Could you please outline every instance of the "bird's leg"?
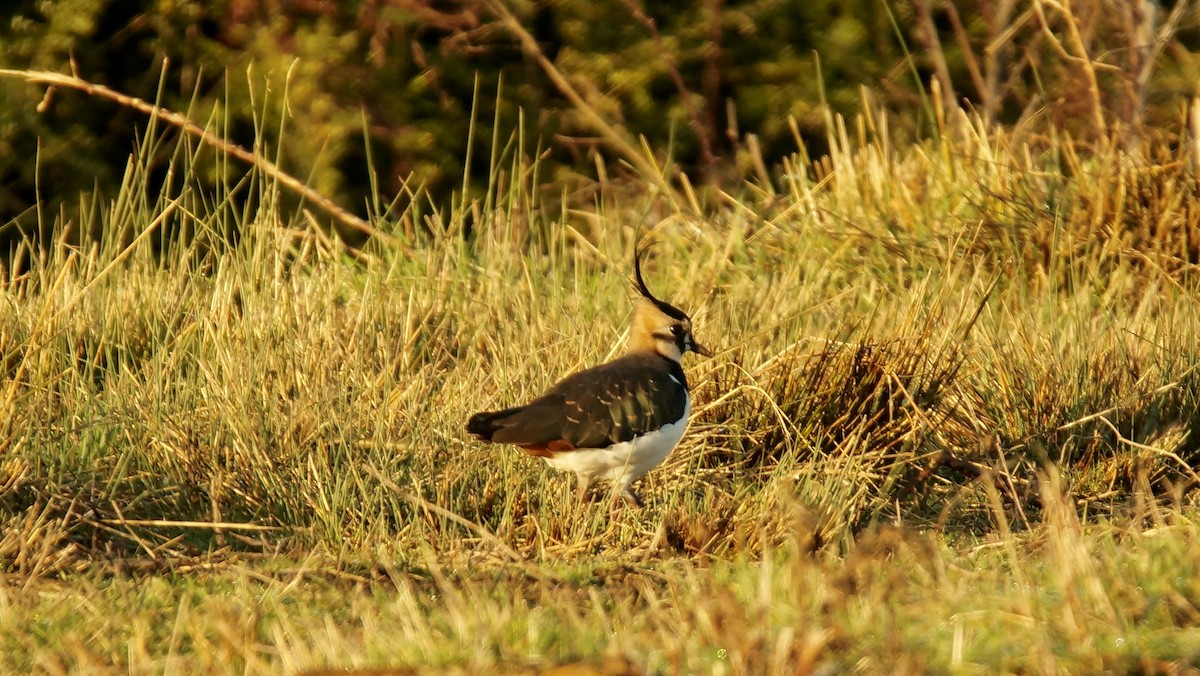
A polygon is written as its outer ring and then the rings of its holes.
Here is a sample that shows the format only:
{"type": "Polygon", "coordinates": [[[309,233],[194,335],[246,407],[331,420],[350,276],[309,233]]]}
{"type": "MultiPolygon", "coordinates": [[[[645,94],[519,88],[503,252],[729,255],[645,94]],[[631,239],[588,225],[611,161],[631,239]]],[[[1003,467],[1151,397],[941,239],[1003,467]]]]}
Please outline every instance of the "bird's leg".
{"type": "Polygon", "coordinates": [[[576,491],[578,503],[584,503],[587,499],[587,492],[590,485],[590,480],[581,474],[577,474],[577,487],[576,491]]]}
{"type": "Polygon", "coordinates": [[[639,497],[632,490],[628,484],[621,482],[614,490],[609,505],[609,515],[610,519],[617,519],[622,509],[636,509],[642,507],[642,503],[639,497]]]}
{"type": "Polygon", "coordinates": [[[620,496],[629,507],[634,508],[643,508],[643,503],[639,496],[633,491],[629,485],[623,485],[621,488],[620,496]]]}

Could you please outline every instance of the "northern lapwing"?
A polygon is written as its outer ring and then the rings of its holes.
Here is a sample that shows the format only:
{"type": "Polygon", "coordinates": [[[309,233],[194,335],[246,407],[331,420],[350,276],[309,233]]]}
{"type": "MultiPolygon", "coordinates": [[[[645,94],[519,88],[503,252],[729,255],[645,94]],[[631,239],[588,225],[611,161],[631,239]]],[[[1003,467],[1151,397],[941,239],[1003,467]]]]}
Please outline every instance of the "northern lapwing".
{"type": "Polygon", "coordinates": [[[475,414],[467,421],[466,430],[483,441],[516,445],[532,456],[544,458],[552,468],[576,473],[578,499],[583,500],[591,483],[598,478],[612,482],[626,502],[639,507],[641,502],[631,488],[632,484],[663,461],[680,440],[687,425],[691,406],[688,384],[680,361],[688,350],[707,357],[712,353],[694,340],[690,317],[678,308],[651,295],[640,272],[641,252],[635,252],[634,271],[640,296],[633,313],[626,354],[610,362],[571,374],[547,390],[543,395],[522,406],[475,414]]]}

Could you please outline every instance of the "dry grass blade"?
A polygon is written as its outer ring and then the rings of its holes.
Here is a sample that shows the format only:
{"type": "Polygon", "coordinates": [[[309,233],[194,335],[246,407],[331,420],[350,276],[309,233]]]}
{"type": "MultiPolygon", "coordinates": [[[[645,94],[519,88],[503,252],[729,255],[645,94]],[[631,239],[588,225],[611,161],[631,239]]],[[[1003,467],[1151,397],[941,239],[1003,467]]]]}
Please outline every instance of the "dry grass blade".
{"type": "Polygon", "coordinates": [[[267,532],[277,532],[285,529],[279,527],[252,523],[185,521],[161,519],[106,519],[99,522],[109,525],[155,527],[212,530],[233,530],[267,532]]]}

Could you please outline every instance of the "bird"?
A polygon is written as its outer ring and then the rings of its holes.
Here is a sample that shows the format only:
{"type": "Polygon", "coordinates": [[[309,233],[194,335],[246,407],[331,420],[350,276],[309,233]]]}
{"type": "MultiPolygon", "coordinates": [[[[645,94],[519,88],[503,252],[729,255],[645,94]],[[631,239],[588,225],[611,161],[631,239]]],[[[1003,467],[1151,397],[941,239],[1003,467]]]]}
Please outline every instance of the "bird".
{"type": "Polygon", "coordinates": [[[682,356],[690,351],[708,358],[713,353],[694,339],[691,317],[677,307],[655,297],[646,286],[641,269],[642,250],[634,249],[634,272],[639,297],[634,304],[626,354],[611,361],[573,373],[550,387],[545,393],[524,405],[473,414],[466,423],[466,430],[480,441],[516,445],[528,455],[543,458],[552,469],[576,474],[578,500],[583,501],[595,480],[611,481],[615,494],[635,508],[643,504],[631,485],[665,460],[681,439],[688,424],[691,406],[688,382],[682,367],[682,356]]]}

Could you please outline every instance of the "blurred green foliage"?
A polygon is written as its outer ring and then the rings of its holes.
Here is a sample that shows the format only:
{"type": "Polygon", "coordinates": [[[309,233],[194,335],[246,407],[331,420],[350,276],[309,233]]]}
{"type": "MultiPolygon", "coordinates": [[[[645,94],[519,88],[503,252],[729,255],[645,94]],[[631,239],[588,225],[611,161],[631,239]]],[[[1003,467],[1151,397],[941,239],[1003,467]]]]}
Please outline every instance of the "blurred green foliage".
{"type": "MultiPolygon", "coordinates": [[[[24,0],[0,8],[0,67],[78,72],[81,77],[147,100],[157,96],[163,58],[169,59],[160,102],[248,147],[254,146],[326,195],[364,216],[374,170],[386,201],[411,177],[439,202],[461,186],[473,103],[477,104],[476,139],[490,140],[499,95],[502,143],[516,127],[518,108],[548,153],[542,178],[552,191],[579,174],[591,175],[598,136],[482,1],[472,0],[352,0],[341,2],[262,0],[24,0]]],[[[988,0],[701,0],[679,6],[628,0],[524,0],[506,4],[539,43],[543,54],[580,88],[588,105],[631,135],[640,135],[701,181],[727,183],[752,173],[745,137],[753,133],[767,163],[797,150],[789,117],[813,156],[824,148],[827,111],[853,113],[862,109],[869,89],[871,106],[891,111],[891,133],[918,135],[931,130],[927,85],[943,63],[954,99],[985,107],[990,119],[1008,123],[1055,104],[1060,124],[1079,117],[1078,75],[1021,6],[1006,15],[988,0]],[[984,58],[993,44],[996,63],[984,58]]],[[[2,79],[0,94],[0,228],[29,227],[38,195],[52,208],[94,188],[114,190],[145,121],[142,115],[76,92],[45,92],[15,79],[2,79]]],[[[1122,68],[1135,38],[1126,29],[1138,16],[1101,12],[1112,0],[1079,1],[1098,10],[1084,17],[1094,51],[1122,68]]],[[[1157,83],[1167,117],[1178,116],[1178,98],[1195,80],[1188,49],[1173,41],[1164,77],[1136,92],[1141,97],[1157,83]]],[[[476,143],[472,169],[476,186],[485,184],[489,148],[476,143]]],[[[1105,70],[1103,86],[1120,98],[1123,80],[1105,70]]]]}

